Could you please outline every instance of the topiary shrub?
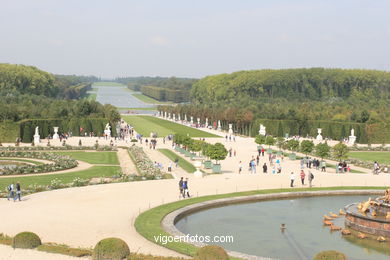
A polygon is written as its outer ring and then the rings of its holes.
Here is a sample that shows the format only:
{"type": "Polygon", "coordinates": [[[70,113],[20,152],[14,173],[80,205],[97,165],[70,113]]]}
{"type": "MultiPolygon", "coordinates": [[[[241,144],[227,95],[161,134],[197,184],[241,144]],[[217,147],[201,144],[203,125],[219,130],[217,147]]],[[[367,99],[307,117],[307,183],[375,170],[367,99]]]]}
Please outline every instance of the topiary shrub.
{"type": "Polygon", "coordinates": [[[332,250],[328,250],[330,251],[323,251],[317,254],[313,259],[314,260],[346,260],[348,259],[347,256],[340,252],[332,250]]]}
{"type": "Polygon", "coordinates": [[[196,260],[227,260],[229,259],[228,255],[225,250],[221,247],[214,245],[209,245],[201,248],[197,251],[193,259],[196,260]]]}
{"type": "Polygon", "coordinates": [[[93,251],[93,260],[121,260],[129,256],[130,252],[128,245],[122,240],[118,238],[107,238],[98,242],[95,247],[93,251]]]}
{"type": "Polygon", "coordinates": [[[30,232],[21,232],[14,237],[12,241],[12,247],[15,248],[19,248],[32,249],[37,247],[41,245],[41,240],[37,234],[30,232]]]}

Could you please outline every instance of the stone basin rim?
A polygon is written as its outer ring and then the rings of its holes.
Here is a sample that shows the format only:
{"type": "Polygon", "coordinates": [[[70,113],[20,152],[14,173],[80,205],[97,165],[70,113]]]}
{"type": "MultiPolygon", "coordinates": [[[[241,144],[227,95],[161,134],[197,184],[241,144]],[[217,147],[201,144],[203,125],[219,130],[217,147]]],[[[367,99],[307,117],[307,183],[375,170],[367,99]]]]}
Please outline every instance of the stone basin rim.
{"type": "MultiPolygon", "coordinates": [[[[161,225],[164,230],[171,235],[176,236],[184,236],[186,235],[176,228],[175,224],[181,219],[187,216],[200,211],[221,206],[225,206],[244,203],[272,200],[294,198],[324,196],[360,195],[380,195],[384,193],[384,190],[322,190],[320,191],[310,191],[284,192],[265,194],[260,194],[245,196],[240,196],[206,201],[189,205],[173,211],[165,216],[161,221],[161,225]]],[[[274,258],[251,255],[235,251],[227,250],[225,249],[228,255],[235,257],[251,260],[277,260],[274,258]]],[[[188,243],[196,246],[201,247],[208,245],[204,243],[193,243],[188,243]]]]}

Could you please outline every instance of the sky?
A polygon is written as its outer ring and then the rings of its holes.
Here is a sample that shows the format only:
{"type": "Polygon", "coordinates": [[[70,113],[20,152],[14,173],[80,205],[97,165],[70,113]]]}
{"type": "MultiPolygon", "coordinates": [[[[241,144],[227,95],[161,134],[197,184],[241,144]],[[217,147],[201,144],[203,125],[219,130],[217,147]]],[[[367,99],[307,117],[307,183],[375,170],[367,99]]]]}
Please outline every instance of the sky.
{"type": "Polygon", "coordinates": [[[32,0],[0,0],[0,63],[8,63],[32,65],[44,70],[58,74],[94,75],[105,78],[112,78],[120,76],[153,76],[202,77],[209,75],[245,70],[313,67],[344,68],[356,68],[390,70],[390,0],[204,0],[32,0]]]}

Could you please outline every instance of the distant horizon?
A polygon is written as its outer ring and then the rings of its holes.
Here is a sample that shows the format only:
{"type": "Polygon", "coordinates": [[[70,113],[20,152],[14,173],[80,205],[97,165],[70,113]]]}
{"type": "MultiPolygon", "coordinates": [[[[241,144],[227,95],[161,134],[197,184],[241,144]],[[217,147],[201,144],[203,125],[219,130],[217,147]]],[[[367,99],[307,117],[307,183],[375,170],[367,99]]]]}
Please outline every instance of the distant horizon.
{"type": "Polygon", "coordinates": [[[247,70],[301,68],[317,67],[351,69],[358,68],[386,71],[390,70],[390,18],[388,11],[390,7],[390,1],[384,0],[371,1],[363,0],[297,0],[293,1],[285,0],[251,0],[237,1],[233,0],[193,1],[168,0],[164,1],[154,0],[143,1],[127,0],[106,1],[102,0],[60,0],[56,1],[42,0],[20,0],[18,1],[5,1],[0,10],[0,33],[3,37],[0,43],[0,62],[5,63],[32,65],[55,74],[76,75],[94,75],[98,77],[110,79],[135,75],[171,77],[200,78],[211,75],[247,70]]]}

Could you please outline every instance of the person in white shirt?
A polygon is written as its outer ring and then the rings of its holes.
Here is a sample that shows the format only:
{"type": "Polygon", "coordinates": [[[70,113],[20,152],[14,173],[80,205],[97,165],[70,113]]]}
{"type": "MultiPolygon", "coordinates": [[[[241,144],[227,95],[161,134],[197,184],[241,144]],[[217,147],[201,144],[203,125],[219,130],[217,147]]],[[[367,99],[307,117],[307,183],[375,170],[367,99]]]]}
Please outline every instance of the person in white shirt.
{"type": "Polygon", "coordinates": [[[290,179],[291,183],[290,181],[290,187],[295,187],[293,186],[295,178],[295,175],[292,171],[290,175],[290,179]]]}

